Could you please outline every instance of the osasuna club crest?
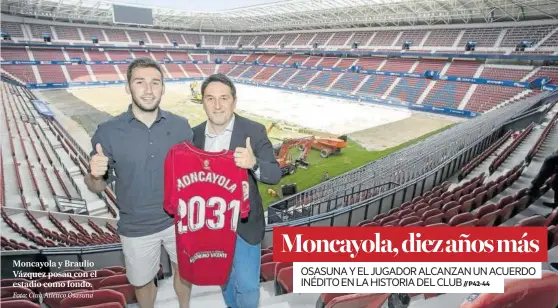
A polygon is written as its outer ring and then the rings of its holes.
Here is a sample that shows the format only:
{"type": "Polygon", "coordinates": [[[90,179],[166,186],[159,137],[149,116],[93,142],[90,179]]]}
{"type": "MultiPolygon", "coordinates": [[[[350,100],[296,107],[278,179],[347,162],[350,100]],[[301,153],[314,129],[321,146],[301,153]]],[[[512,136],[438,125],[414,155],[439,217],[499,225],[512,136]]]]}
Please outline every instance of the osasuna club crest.
{"type": "Polygon", "coordinates": [[[203,165],[204,169],[209,169],[209,164],[210,166],[209,160],[204,160],[203,165]]]}

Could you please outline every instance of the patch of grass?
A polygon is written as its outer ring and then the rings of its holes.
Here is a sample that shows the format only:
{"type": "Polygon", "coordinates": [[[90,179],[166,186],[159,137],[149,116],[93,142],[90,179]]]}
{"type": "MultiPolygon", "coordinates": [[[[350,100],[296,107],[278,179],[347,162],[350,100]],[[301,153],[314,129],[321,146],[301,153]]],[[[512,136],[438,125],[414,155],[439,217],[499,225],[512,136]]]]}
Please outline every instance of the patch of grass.
{"type": "MultiPolygon", "coordinates": [[[[259,182],[259,190],[263,200],[263,205],[265,210],[271,203],[281,200],[278,196],[272,197],[267,193],[268,189],[272,187],[279,195],[281,192],[281,185],[293,183],[297,183],[297,190],[300,191],[307,189],[320,183],[323,175],[326,170],[331,178],[347,172],[409,146],[410,145],[418,142],[449,128],[454,125],[449,125],[440,129],[436,130],[417,138],[388,149],[381,151],[369,151],[364,148],[355,142],[349,140],[347,147],[342,150],[340,154],[331,156],[327,158],[321,158],[318,150],[311,150],[307,159],[309,166],[305,169],[299,167],[295,174],[284,176],[278,185],[267,185],[259,182]]],[[[293,149],[293,158],[298,156],[299,150],[293,149]]]]}

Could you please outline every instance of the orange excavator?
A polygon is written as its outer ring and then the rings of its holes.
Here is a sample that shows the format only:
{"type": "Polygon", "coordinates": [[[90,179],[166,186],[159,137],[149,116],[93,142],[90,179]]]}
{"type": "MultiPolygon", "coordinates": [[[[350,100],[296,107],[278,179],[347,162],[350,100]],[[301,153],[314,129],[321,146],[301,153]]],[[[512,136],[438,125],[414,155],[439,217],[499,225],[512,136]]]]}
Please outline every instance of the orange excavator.
{"type": "Polygon", "coordinates": [[[308,166],[307,157],[311,149],[316,149],[320,151],[320,157],[327,158],[330,154],[339,154],[342,148],[346,147],[346,136],[342,136],[338,139],[334,138],[323,138],[312,136],[311,137],[287,139],[281,144],[274,147],[275,155],[277,160],[280,165],[283,175],[294,174],[299,165],[308,166]],[[294,147],[297,147],[301,152],[299,157],[293,160],[290,150],[294,147]]]}
{"type": "Polygon", "coordinates": [[[294,174],[299,165],[308,166],[308,162],[306,160],[308,153],[311,148],[311,144],[308,139],[287,139],[281,144],[274,147],[275,156],[279,164],[282,171],[283,176],[290,174],[294,174]],[[290,150],[295,147],[298,147],[302,151],[299,157],[293,160],[290,150]]]}

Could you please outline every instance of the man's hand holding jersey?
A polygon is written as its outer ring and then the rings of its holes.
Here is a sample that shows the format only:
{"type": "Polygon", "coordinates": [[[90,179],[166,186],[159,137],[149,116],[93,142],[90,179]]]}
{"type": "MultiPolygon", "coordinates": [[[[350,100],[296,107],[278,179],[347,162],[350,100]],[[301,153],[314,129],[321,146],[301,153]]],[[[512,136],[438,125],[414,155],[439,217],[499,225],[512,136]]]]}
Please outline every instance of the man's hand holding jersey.
{"type": "Polygon", "coordinates": [[[246,142],[246,147],[237,147],[235,150],[234,157],[236,165],[237,166],[241,168],[247,169],[251,169],[255,166],[257,161],[252,148],[250,141],[250,137],[247,137],[246,142]]]}

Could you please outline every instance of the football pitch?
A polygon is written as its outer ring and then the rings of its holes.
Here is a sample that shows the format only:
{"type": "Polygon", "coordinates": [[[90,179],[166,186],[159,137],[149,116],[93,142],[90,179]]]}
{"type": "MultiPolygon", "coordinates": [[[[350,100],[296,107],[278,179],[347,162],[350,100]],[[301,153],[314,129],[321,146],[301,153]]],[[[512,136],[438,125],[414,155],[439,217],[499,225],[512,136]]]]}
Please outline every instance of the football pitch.
{"type": "MultiPolygon", "coordinates": [[[[272,203],[280,200],[281,186],[285,184],[296,183],[298,192],[316,185],[320,183],[324,172],[328,172],[330,178],[337,176],[402,149],[412,144],[420,141],[451,127],[453,125],[448,125],[419,137],[390,148],[384,150],[372,151],[366,149],[354,141],[350,140],[345,148],[337,155],[332,155],[327,158],[322,158],[317,150],[311,150],[308,157],[309,166],[305,169],[299,168],[294,174],[284,176],[278,185],[270,185],[260,184],[259,189],[266,209],[272,203]],[[270,188],[276,191],[278,195],[273,197],[267,192],[270,188]]],[[[295,149],[293,154],[297,154],[298,150],[295,149]]]]}
{"type": "MultiPolygon", "coordinates": [[[[339,154],[331,155],[327,158],[322,158],[317,150],[311,149],[306,160],[309,164],[306,168],[300,166],[294,174],[284,176],[278,185],[259,184],[259,189],[266,208],[281,198],[281,185],[285,184],[296,183],[298,192],[320,183],[325,171],[332,178],[396,151],[447,128],[460,120],[454,118],[414,112],[405,109],[344,101],[339,99],[284,91],[273,89],[240,85],[237,90],[238,96],[237,113],[260,123],[268,128],[275,122],[275,127],[269,130],[269,137],[272,143],[279,144],[285,139],[314,136],[335,138],[343,134],[349,137],[347,145],[339,154]],[[274,197],[268,194],[270,187],[278,194],[274,197]]],[[[41,91],[37,93],[51,105],[56,112],[64,114],[66,121],[62,123],[70,133],[77,128],[80,134],[92,136],[98,124],[125,111],[130,103],[130,98],[126,93],[123,86],[111,86],[109,87],[76,88],[41,91]]],[[[187,118],[192,126],[196,126],[207,119],[201,104],[190,101],[188,84],[167,84],[165,94],[161,103],[161,108],[187,118]]],[[[83,149],[88,152],[91,146],[88,140],[78,140],[83,149]]],[[[294,147],[291,151],[293,158],[298,157],[300,151],[294,147]]]]}

